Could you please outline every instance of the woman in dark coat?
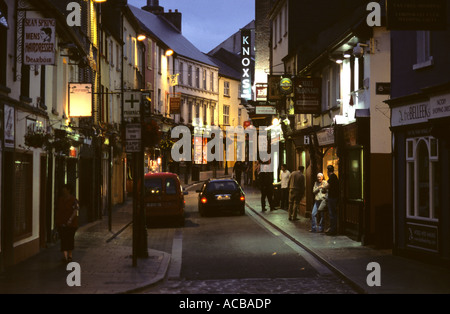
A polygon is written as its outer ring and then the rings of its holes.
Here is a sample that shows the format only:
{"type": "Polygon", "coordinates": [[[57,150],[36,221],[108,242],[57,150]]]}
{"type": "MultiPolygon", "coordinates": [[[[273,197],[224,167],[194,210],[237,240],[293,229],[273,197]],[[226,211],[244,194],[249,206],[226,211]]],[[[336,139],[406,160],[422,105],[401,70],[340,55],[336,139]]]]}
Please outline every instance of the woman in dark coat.
{"type": "Polygon", "coordinates": [[[68,263],[72,261],[72,252],[74,248],[74,239],[75,233],[78,227],[78,217],[79,203],[75,196],[71,193],[73,192],[71,185],[66,184],[62,186],[60,196],[57,202],[57,207],[55,213],[55,224],[58,230],[60,236],[61,242],[61,250],[64,255],[63,260],[68,263]]]}

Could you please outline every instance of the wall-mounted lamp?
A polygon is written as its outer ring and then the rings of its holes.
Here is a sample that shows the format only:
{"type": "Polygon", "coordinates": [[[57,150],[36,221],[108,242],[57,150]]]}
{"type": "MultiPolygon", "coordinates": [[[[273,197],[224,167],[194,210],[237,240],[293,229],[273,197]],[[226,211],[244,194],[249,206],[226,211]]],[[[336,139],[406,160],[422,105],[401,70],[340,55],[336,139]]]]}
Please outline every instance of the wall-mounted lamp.
{"type": "Polygon", "coordinates": [[[95,3],[102,3],[108,1],[106,0],[94,0],[95,3]]]}
{"type": "Polygon", "coordinates": [[[346,60],[347,59],[351,58],[352,55],[350,51],[345,51],[347,52],[344,52],[343,56],[346,60]]]}
{"type": "Polygon", "coordinates": [[[353,55],[357,58],[359,58],[363,57],[365,52],[363,47],[368,47],[368,45],[367,44],[363,44],[359,43],[354,47],[353,51],[353,55]]]}
{"type": "Polygon", "coordinates": [[[343,62],[343,60],[342,59],[338,59],[334,61],[338,64],[342,64],[343,62]]]}
{"type": "Polygon", "coordinates": [[[146,39],[146,35],[142,34],[138,34],[137,39],[138,41],[142,41],[146,39]]]}
{"type": "Polygon", "coordinates": [[[166,50],[165,55],[168,57],[173,55],[174,53],[175,52],[171,49],[167,49],[169,50],[166,50]]]}

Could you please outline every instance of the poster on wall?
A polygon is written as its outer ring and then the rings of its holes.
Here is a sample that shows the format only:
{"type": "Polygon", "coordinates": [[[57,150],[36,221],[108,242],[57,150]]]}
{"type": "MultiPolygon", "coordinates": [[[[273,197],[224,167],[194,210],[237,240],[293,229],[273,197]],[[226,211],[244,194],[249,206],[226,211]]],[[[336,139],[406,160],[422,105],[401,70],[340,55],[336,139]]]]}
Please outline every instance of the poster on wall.
{"type": "Polygon", "coordinates": [[[26,18],[24,21],[23,52],[23,63],[27,65],[55,65],[55,35],[56,21],[55,19],[37,18],[26,18]]]}
{"type": "Polygon", "coordinates": [[[15,113],[14,108],[6,105],[4,107],[4,129],[4,146],[10,148],[14,148],[15,144],[15,113]]]}

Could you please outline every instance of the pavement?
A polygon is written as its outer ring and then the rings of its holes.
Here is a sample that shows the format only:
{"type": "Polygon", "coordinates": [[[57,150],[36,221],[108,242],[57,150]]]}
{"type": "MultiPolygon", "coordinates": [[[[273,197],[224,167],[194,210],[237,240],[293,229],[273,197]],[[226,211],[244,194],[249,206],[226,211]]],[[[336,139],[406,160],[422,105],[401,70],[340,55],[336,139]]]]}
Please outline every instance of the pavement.
{"type": "MultiPolygon", "coordinates": [[[[108,217],[80,227],[77,232],[75,241],[74,261],[81,266],[81,286],[68,286],[67,280],[72,279],[76,269],[67,267],[62,261],[58,242],[49,246],[36,255],[0,273],[0,294],[125,294],[134,292],[162,281],[166,278],[171,261],[171,254],[148,248],[148,257],[137,259],[137,267],[132,266],[132,200],[127,198],[126,203],[116,206],[113,210],[111,231],[109,230],[108,217]]],[[[252,187],[245,186],[247,197],[247,209],[258,215],[273,227],[299,245],[322,262],[360,293],[369,294],[450,294],[450,269],[440,267],[393,255],[391,250],[382,250],[364,246],[343,235],[333,236],[308,232],[310,225],[310,219],[301,217],[295,222],[289,221],[286,210],[261,212],[259,191],[252,187]],[[366,281],[373,282],[373,275],[379,275],[379,286],[369,286],[366,281]],[[376,262],[379,268],[368,268],[368,264],[376,262]]],[[[192,192],[195,187],[195,182],[188,182],[184,189],[192,192]]]]}

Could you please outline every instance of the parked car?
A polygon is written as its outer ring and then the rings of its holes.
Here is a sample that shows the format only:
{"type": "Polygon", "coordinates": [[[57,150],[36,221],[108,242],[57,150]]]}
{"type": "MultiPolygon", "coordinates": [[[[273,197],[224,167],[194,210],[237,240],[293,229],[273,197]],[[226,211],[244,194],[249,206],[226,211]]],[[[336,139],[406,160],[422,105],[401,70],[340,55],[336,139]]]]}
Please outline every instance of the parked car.
{"type": "Polygon", "coordinates": [[[233,179],[210,179],[204,183],[201,189],[196,191],[199,193],[198,198],[198,208],[201,216],[205,216],[210,213],[214,213],[224,211],[238,211],[240,215],[245,215],[245,194],[240,185],[233,179]]]}
{"type": "Polygon", "coordinates": [[[156,220],[164,218],[168,218],[168,222],[174,222],[181,226],[184,226],[185,217],[184,216],[185,203],[184,196],[189,193],[183,190],[178,175],[171,173],[146,173],[144,181],[144,200],[147,226],[156,220]]]}

